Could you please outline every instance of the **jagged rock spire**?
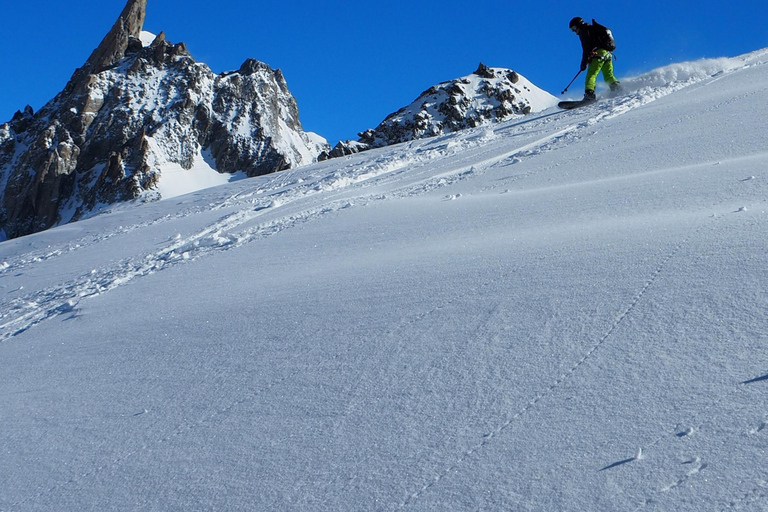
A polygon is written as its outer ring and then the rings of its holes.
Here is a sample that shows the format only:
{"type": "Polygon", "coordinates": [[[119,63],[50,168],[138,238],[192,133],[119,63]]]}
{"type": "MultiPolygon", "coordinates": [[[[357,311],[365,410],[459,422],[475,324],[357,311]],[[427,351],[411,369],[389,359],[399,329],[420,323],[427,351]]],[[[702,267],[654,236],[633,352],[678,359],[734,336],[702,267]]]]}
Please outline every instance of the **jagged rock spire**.
{"type": "Polygon", "coordinates": [[[120,16],[110,31],[91,55],[85,65],[91,72],[98,72],[114,64],[124,58],[129,42],[129,38],[139,38],[145,21],[147,5],[147,0],[129,0],[120,16]]]}

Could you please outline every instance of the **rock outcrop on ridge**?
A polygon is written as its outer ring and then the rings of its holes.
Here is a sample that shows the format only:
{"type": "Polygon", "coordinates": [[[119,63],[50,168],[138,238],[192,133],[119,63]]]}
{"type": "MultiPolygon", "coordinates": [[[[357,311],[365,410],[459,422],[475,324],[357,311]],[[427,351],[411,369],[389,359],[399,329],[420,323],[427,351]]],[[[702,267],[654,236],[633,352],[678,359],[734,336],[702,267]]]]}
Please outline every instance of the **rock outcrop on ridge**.
{"type": "Polygon", "coordinates": [[[481,63],[473,74],[434,86],[423,93],[410,105],[388,116],[378,127],[358,134],[359,141],[340,141],[331,152],[322,154],[320,159],[334,158],[376,148],[476,127],[489,122],[503,121],[516,116],[524,116],[553,106],[558,102],[555,97],[537,87],[521,75],[509,69],[489,67],[481,63]]]}
{"type": "Polygon", "coordinates": [[[120,201],[159,198],[158,185],[163,179],[163,168],[169,165],[189,169],[202,164],[223,174],[240,172],[253,177],[312,162],[322,151],[330,149],[324,138],[302,131],[297,105],[281,72],[253,59],[247,60],[238,71],[216,75],[207,65],[195,62],[184,44],[171,44],[163,33],[151,40],[142,31],[148,0],[130,0],[111,30],[82,67],[76,71],[62,92],[35,114],[30,106],[16,114],[10,122],[0,125],[0,239],[18,237],[89,216],[107,205],[120,201]]]}

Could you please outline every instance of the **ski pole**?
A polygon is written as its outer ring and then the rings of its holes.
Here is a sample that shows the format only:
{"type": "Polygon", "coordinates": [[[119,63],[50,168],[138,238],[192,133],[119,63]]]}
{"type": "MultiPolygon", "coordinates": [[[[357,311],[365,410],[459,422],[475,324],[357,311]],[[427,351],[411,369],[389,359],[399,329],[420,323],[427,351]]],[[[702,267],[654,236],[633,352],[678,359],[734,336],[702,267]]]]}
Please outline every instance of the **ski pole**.
{"type": "Polygon", "coordinates": [[[566,93],[570,87],[575,81],[582,72],[584,70],[580,70],[576,75],[561,93],[561,95],[566,93]]]}

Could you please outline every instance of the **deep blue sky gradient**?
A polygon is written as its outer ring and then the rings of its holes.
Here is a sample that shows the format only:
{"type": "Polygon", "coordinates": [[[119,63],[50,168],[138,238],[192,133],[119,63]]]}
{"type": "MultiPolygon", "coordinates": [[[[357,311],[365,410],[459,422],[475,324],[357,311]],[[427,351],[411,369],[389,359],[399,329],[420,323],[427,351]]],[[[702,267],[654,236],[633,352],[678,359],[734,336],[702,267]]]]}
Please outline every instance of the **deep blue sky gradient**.
{"type": "MultiPolygon", "coordinates": [[[[666,64],[709,57],[735,56],[768,46],[768,9],[764,0],[675,2],[655,0],[643,2],[609,1],[458,1],[317,2],[305,0],[261,1],[221,0],[215,2],[150,0],[145,29],[156,34],[164,30],[170,42],[185,42],[196,60],[206,63],[217,73],[238,68],[246,58],[255,58],[284,71],[289,87],[297,99],[304,128],[327,137],[331,143],[356,137],[357,133],[380,123],[387,115],[412,102],[423,91],[436,83],[472,73],[480,61],[492,66],[512,68],[557,96],[578,70],[580,49],[577,37],[568,30],[568,21],[574,16],[594,18],[612,28],[618,43],[616,68],[618,77],[635,75],[666,64]]],[[[82,65],[113,24],[125,5],[125,0],[7,1],[0,17],[0,31],[6,42],[0,54],[0,123],[9,120],[15,112],[29,103],[36,111],[60,91],[76,68],[82,65]]],[[[573,89],[577,94],[584,89],[580,79],[573,89]]]]}

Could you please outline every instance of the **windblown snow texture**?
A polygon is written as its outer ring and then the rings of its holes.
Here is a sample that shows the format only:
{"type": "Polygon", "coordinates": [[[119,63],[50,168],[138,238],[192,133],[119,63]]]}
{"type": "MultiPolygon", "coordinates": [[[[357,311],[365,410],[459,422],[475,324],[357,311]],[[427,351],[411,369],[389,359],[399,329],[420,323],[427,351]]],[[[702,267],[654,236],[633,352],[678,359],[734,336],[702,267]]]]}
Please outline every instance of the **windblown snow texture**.
{"type": "Polygon", "coordinates": [[[625,95],[570,112],[548,109],[536,115],[387,147],[143,205],[118,204],[99,216],[0,244],[0,447],[0,510],[293,510],[297,511],[500,510],[556,511],[615,510],[761,510],[768,498],[766,386],[768,382],[768,214],[768,134],[768,50],[736,58],[678,64],[624,82],[625,95]]]}

